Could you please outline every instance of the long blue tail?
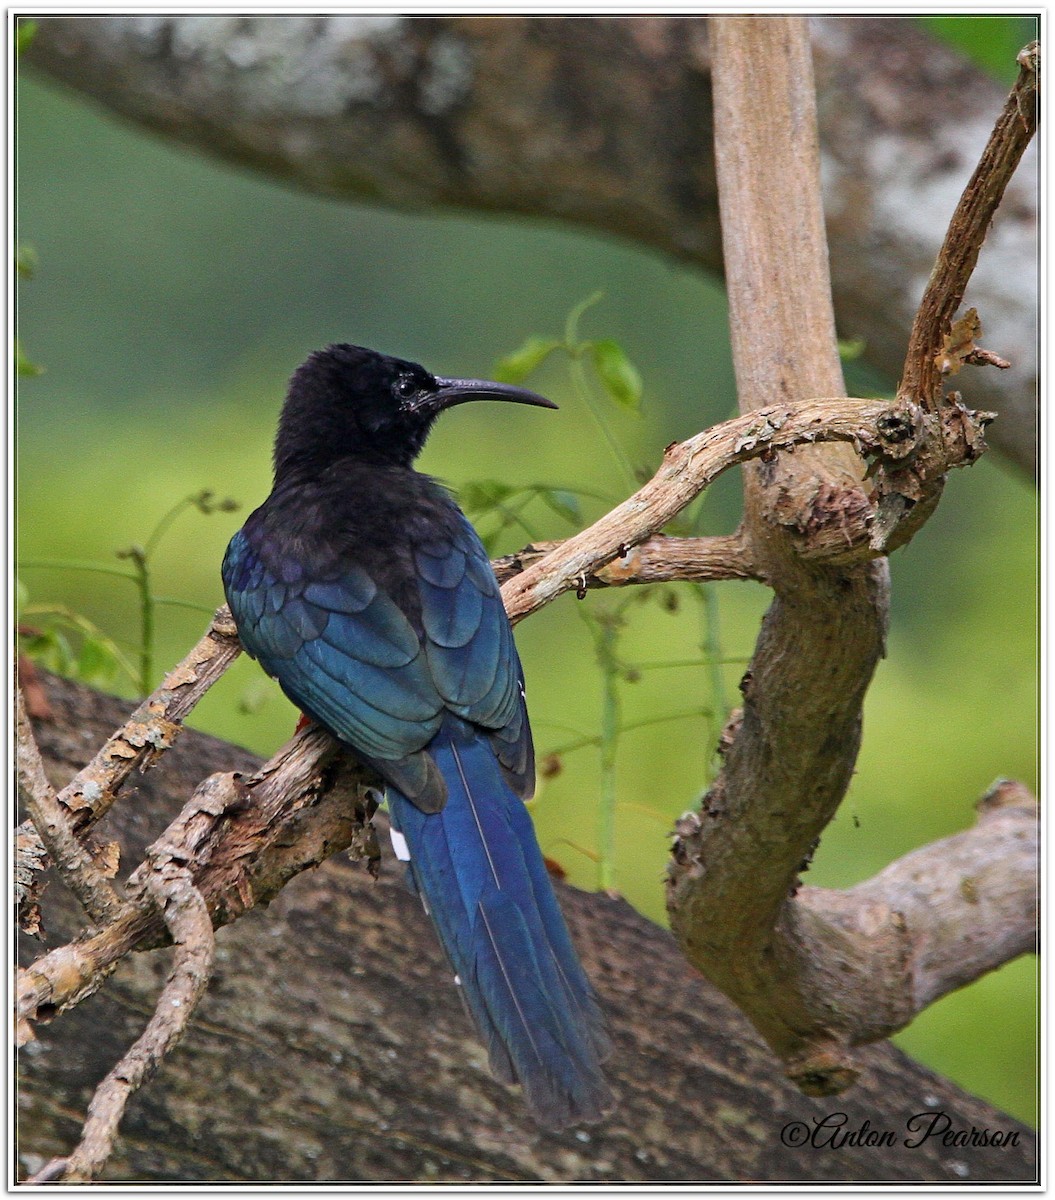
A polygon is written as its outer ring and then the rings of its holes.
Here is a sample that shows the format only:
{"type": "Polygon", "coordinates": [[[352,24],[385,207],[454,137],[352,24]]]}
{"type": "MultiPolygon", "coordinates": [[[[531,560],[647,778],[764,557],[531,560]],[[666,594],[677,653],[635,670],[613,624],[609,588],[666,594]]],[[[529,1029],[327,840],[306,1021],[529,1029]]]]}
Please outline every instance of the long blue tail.
{"type": "Polygon", "coordinates": [[[394,788],[387,790],[392,824],[406,839],[413,879],[450,960],[472,1016],[487,1047],[493,1072],[501,1081],[522,1084],[527,1102],[541,1123],[554,1128],[601,1119],[611,1106],[611,1094],[599,1066],[610,1047],[595,995],[581,967],[556,900],[526,807],[504,780],[490,744],[468,724],[450,717],[429,748],[448,786],[448,801],[440,813],[424,814],[394,788]]]}

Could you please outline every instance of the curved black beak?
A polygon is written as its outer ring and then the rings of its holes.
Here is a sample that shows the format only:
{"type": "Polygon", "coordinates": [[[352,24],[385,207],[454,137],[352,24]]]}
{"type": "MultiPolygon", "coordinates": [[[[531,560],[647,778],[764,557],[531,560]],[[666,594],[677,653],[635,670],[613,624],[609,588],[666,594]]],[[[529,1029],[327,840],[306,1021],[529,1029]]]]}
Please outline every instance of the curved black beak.
{"type": "Polygon", "coordinates": [[[483,380],[435,377],[439,389],[418,406],[418,410],[427,409],[434,413],[465,402],[481,400],[502,401],[537,406],[552,409],[559,408],[556,404],[535,392],[511,385],[483,380]]]}

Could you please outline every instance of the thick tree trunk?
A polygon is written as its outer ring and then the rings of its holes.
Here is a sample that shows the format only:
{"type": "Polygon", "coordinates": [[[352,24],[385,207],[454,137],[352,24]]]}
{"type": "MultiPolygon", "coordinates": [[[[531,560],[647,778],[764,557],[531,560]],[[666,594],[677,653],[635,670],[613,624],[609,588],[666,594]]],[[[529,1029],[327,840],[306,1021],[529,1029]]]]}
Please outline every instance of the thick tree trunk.
{"type": "MultiPolygon", "coordinates": [[[[1029,1129],[920,1067],[886,1043],[862,1051],[866,1071],[854,1090],[836,1099],[807,1099],[781,1075],[780,1067],[741,1015],[683,961],[670,936],[615,899],[559,887],[560,899],[611,1022],[615,1045],[611,1069],[619,1107],[603,1126],[555,1135],[541,1132],[527,1119],[517,1094],[492,1080],[428,923],[387,854],[378,880],[342,857],[295,879],[266,910],[258,909],[218,933],[216,977],[183,1042],[155,1080],[134,1096],[104,1179],[154,1181],[838,1181],[967,1182],[1035,1179],[1035,1142],[1029,1129]],[[1017,1146],[956,1146],[932,1135],[916,1146],[907,1122],[918,1114],[947,1114],[951,1129],[1013,1131],[1017,1146]],[[816,1120],[841,1112],[847,1123],[799,1144],[816,1120]],[[840,1137],[868,1126],[871,1144],[840,1144],[840,1137]],[[894,1144],[875,1144],[888,1131],[894,1144]]],[[[39,1031],[19,1057],[19,1170],[28,1173],[74,1146],[91,1092],[145,1024],[163,980],[167,951],[127,960],[96,995],[39,1031]]],[[[203,777],[217,770],[251,770],[256,762],[244,752],[188,730],[153,772],[130,784],[97,833],[121,841],[123,863],[134,864],[203,777]]],[[[54,719],[35,726],[53,782],[64,782],[122,720],[130,706],[53,677],[45,681],[54,719]]],[[[59,883],[44,893],[44,924],[52,946],[75,932],[82,921],[59,883]]],[[[41,947],[26,939],[21,961],[33,959],[41,947]]]]}
{"type": "MultiPolygon", "coordinates": [[[[444,207],[547,216],[630,238],[711,269],[722,269],[714,164],[708,21],[698,18],[265,17],[141,15],[43,19],[26,59],[125,117],[197,147],[322,193],[402,207],[444,207]]],[[[901,369],[909,328],[948,220],[1002,103],[1002,88],[909,19],[836,17],[811,20],[819,112],[824,193],[836,315],[841,336],[864,338],[867,359],[894,380],[901,369]]],[[[1031,151],[1013,182],[964,301],[981,313],[985,345],[1011,361],[1013,370],[974,372],[964,389],[970,406],[1000,412],[989,439],[995,448],[1027,471],[1036,463],[1037,155],[1031,151]]]]}

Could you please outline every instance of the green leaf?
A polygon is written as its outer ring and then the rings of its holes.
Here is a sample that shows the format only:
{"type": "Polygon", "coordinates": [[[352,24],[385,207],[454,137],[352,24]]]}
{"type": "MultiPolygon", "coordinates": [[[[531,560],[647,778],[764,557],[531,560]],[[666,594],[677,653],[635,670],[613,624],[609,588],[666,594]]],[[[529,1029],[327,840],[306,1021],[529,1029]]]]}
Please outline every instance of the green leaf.
{"type": "Polygon", "coordinates": [[[563,518],[576,525],[582,525],[582,514],[578,499],[573,493],[562,490],[546,488],[539,488],[537,493],[550,509],[563,518]]]}
{"type": "Polygon", "coordinates": [[[603,339],[590,344],[590,350],[596,372],[606,391],[618,405],[636,413],[639,409],[643,390],[641,376],[618,342],[611,339],[603,339]]]}
{"type": "Polygon", "coordinates": [[[859,337],[851,339],[839,339],[837,343],[839,356],[842,361],[847,362],[858,359],[863,353],[867,345],[865,339],[859,337]]]}
{"type": "Polygon", "coordinates": [[[20,57],[30,45],[38,30],[38,22],[31,20],[19,20],[16,27],[16,57],[20,57]]]}
{"type": "Polygon", "coordinates": [[[15,362],[17,375],[21,377],[35,377],[44,373],[45,368],[30,361],[24,354],[20,340],[15,338],[15,362]]]}
{"type": "Polygon", "coordinates": [[[562,344],[557,339],[529,336],[518,349],[498,361],[494,368],[494,381],[510,384],[519,384],[530,374],[539,367],[548,356],[562,344]]]}
{"type": "Polygon", "coordinates": [[[22,611],[25,607],[29,600],[29,594],[26,585],[22,582],[20,578],[16,577],[15,588],[16,625],[20,623],[22,611]]]}
{"type": "Polygon", "coordinates": [[[511,486],[495,480],[482,480],[466,483],[460,490],[460,498],[465,511],[478,515],[482,515],[495,509],[511,496],[516,490],[511,486]]]}

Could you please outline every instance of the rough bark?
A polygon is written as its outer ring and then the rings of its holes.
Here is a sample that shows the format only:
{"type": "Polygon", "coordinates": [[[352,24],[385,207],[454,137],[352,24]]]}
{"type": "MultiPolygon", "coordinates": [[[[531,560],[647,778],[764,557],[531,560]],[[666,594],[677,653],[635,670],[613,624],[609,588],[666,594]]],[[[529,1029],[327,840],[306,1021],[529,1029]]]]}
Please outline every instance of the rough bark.
{"type": "MultiPolygon", "coordinates": [[[[627,237],[716,271],[722,266],[713,152],[708,21],[696,18],[627,19],[143,16],[43,19],[26,59],[125,117],[205,150],[326,194],[402,207],[446,206],[556,218],[627,237]]],[[[842,336],[865,338],[867,360],[896,380],[909,330],[943,230],[1001,102],[1001,88],[908,19],[837,17],[810,22],[819,95],[822,171],[837,321],[842,336]]],[[[965,299],[982,315],[986,345],[1011,361],[1013,370],[974,372],[966,401],[1001,414],[992,436],[994,447],[1027,471],[1035,464],[1037,357],[1037,158],[1032,150],[1012,184],[965,299]]]]}
{"type": "MultiPolygon", "coordinates": [[[[867,1181],[940,1182],[1027,1181],[1035,1178],[1036,1144],[1029,1129],[920,1067],[888,1045],[869,1047],[859,1087],[837,1102],[809,1099],[776,1073],[768,1050],[735,1008],[686,965],[669,935],[614,899],[557,886],[563,908],[612,1024],[616,1047],[612,1068],[620,1109],[601,1127],[551,1136],[532,1127],[514,1094],[492,1080],[428,924],[388,854],[376,883],[363,868],[333,859],[290,884],[271,904],[218,933],[214,980],[180,1047],[153,1081],[134,1096],[103,1180],[215,1182],[290,1181],[867,1181]],[[1015,1131],[1018,1146],[945,1146],[937,1136],[911,1149],[905,1123],[917,1113],[947,1113],[955,1128],[1015,1131]],[[812,1123],[831,1113],[846,1113],[843,1131],[894,1131],[896,1145],[787,1146],[780,1135],[791,1122],[812,1123]]],[[[21,1052],[18,1065],[20,1171],[33,1171],[75,1143],[93,1089],[141,1031],[167,972],[166,952],[138,955],[123,964],[104,990],[51,1025],[38,1026],[39,1039],[21,1052]]],[[[149,775],[139,777],[134,802],[115,805],[98,831],[121,842],[123,863],[136,862],[201,779],[216,771],[252,771],[257,763],[244,752],[189,730],[149,775]]],[[[55,720],[35,726],[51,782],[61,786],[125,717],[132,707],[62,680],[44,679],[55,720]]],[[[45,926],[53,944],[75,933],[81,917],[60,883],[53,881],[43,897],[45,926]]]]}

